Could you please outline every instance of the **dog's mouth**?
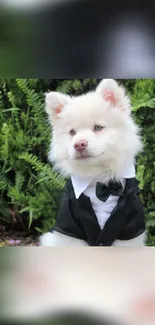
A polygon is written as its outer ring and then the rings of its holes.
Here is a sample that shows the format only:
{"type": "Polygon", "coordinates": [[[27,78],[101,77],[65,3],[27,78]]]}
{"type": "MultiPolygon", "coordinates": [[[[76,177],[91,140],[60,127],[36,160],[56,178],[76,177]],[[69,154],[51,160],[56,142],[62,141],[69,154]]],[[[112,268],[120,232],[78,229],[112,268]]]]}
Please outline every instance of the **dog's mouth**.
{"type": "Polygon", "coordinates": [[[77,161],[81,161],[94,159],[99,157],[104,153],[96,154],[94,153],[96,152],[91,153],[93,152],[84,151],[86,152],[76,153],[74,157],[75,158],[71,158],[77,161]]]}
{"type": "Polygon", "coordinates": [[[75,157],[76,160],[86,160],[92,158],[93,158],[93,156],[86,154],[82,154],[80,155],[75,157]]]}
{"type": "Polygon", "coordinates": [[[90,156],[81,156],[76,158],[78,160],[84,160],[90,158],[90,156]]]}

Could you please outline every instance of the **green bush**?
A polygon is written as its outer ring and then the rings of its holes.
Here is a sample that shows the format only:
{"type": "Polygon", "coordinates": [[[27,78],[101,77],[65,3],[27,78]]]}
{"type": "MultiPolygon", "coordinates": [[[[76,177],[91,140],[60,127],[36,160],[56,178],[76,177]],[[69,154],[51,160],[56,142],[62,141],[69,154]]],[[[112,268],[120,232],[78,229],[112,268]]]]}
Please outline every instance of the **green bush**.
{"type": "Polygon", "coordinates": [[[135,119],[137,123],[140,127],[142,136],[144,149],[141,155],[139,155],[137,162],[137,177],[140,181],[141,195],[145,210],[147,225],[149,233],[148,245],[155,245],[155,237],[152,235],[155,235],[155,79],[149,79],[147,80],[137,80],[134,87],[132,97],[132,102],[134,107],[133,112],[135,119]]]}
{"type": "MultiPolygon", "coordinates": [[[[0,187],[0,216],[1,222],[7,224],[9,228],[20,229],[30,231],[35,229],[38,231],[46,231],[53,225],[58,209],[60,197],[65,181],[60,175],[53,170],[47,159],[49,149],[51,134],[51,130],[44,109],[44,93],[49,90],[59,91],[75,95],[79,95],[95,88],[99,81],[98,79],[73,80],[14,79],[13,79],[1,79],[0,82],[0,187]]],[[[144,146],[144,152],[138,157],[137,164],[137,177],[140,181],[141,195],[145,210],[149,235],[148,245],[155,245],[155,239],[154,234],[155,224],[155,145],[155,103],[154,99],[155,95],[155,80],[118,80],[118,82],[124,85],[132,99],[133,111],[134,118],[141,128],[144,146]]]]}

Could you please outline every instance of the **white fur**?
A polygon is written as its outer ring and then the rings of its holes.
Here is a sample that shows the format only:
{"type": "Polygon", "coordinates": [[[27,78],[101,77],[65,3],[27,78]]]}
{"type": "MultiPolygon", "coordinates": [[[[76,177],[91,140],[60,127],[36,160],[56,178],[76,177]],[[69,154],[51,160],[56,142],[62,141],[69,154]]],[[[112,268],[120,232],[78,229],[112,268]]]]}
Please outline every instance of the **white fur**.
{"type": "Polygon", "coordinates": [[[40,239],[40,242],[41,246],[88,246],[88,245],[85,241],[71,237],[65,235],[55,231],[52,233],[48,232],[48,233],[42,235],[40,239]]]}
{"type": "MultiPolygon", "coordinates": [[[[53,164],[56,169],[60,171],[62,175],[67,176],[74,174],[80,176],[92,176],[97,177],[101,175],[107,183],[111,178],[119,179],[120,171],[127,165],[133,165],[137,154],[142,148],[139,131],[130,114],[130,102],[128,96],[126,96],[124,88],[119,86],[113,79],[106,79],[101,81],[96,90],[83,95],[72,98],[70,96],[55,92],[50,92],[46,94],[46,111],[49,117],[50,122],[52,126],[52,140],[49,155],[49,159],[53,164]],[[74,143],[79,140],[86,140],[89,144],[84,153],[91,157],[84,160],[78,159],[80,155],[74,148],[74,143]],[[109,89],[115,97],[115,104],[105,98],[105,90],[109,89]],[[103,130],[99,132],[94,132],[94,125],[97,124],[104,126],[103,130]],[[73,128],[76,133],[73,137],[69,131],[73,128]]],[[[55,232],[54,234],[49,233],[44,235],[41,240],[41,245],[47,246],[46,244],[53,246],[70,245],[87,245],[83,242],[55,232]]],[[[132,242],[135,246],[136,241],[132,242]]]]}
{"type": "Polygon", "coordinates": [[[113,92],[115,96],[117,105],[117,107],[123,111],[130,113],[130,101],[128,97],[125,93],[125,89],[121,86],[118,86],[117,82],[115,80],[109,79],[103,79],[98,86],[96,90],[96,91],[99,95],[103,95],[104,97],[104,90],[107,89],[113,92]]]}
{"type": "MultiPolygon", "coordinates": [[[[94,92],[90,92],[84,95],[72,98],[63,94],[52,92],[46,94],[46,110],[49,116],[50,121],[52,125],[52,137],[51,148],[49,154],[49,159],[60,172],[67,177],[73,174],[88,176],[93,174],[95,176],[102,173],[106,174],[108,179],[116,176],[125,164],[133,164],[135,156],[140,149],[141,151],[141,142],[138,133],[138,128],[133,121],[130,115],[129,97],[124,96],[124,91],[113,83],[115,81],[111,81],[113,88],[116,88],[117,105],[114,107],[110,102],[106,101],[102,95],[103,90],[101,86],[107,87],[104,79],[94,92]],[[83,139],[88,141],[88,148],[86,152],[88,154],[92,157],[84,161],[77,160],[78,154],[74,148],[74,144],[76,141],[83,139]],[[106,127],[104,130],[98,133],[93,132],[93,128],[95,124],[100,124],[106,127]],[[71,136],[69,132],[72,128],[76,130],[76,136],[71,136]],[[56,114],[56,110],[61,104],[62,110],[60,114],[56,114]]],[[[108,81],[108,87],[110,82],[108,81]]]]}

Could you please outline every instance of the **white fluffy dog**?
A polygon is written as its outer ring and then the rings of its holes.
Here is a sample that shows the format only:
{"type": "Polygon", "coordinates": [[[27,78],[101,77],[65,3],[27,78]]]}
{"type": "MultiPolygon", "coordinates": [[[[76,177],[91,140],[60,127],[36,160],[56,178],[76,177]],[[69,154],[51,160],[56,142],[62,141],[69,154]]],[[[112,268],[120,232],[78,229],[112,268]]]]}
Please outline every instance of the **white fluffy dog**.
{"type": "Polygon", "coordinates": [[[145,225],[143,209],[140,201],[137,181],[135,178],[135,157],[142,147],[138,129],[134,122],[130,113],[130,102],[123,87],[119,86],[113,79],[105,79],[101,81],[96,90],[80,96],[75,97],[71,97],[58,92],[50,92],[46,94],[46,111],[49,117],[52,127],[52,139],[49,157],[56,169],[60,171],[62,175],[70,177],[69,183],[65,189],[56,225],[52,231],[42,235],[40,239],[41,246],[141,246],[145,245],[145,225]],[[114,182],[111,189],[109,186],[110,182],[114,182]],[[106,197],[102,198],[102,191],[106,197]],[[114,190],[119,187],[117,192],[114,190]],[[122,188],[117,185],[121,184],[122,188]]]}

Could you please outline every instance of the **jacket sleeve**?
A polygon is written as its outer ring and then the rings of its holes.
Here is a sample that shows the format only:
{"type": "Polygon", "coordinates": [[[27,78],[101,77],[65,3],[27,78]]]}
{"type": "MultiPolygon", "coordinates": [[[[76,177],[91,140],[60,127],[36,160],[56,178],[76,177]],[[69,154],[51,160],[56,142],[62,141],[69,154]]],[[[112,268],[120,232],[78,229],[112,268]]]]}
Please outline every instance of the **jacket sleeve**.
{"type": "Polygon", "coordinates": [[[85,235],[81,228],[79,223],[78,222],[78,208],[76,202],[72,200],[69,196],[67,192],[64,192],[62,197],[59,210],[58,215],[56,219],[55,225],[53,229],[68,236],[69,236],[80,239],[85,240],[85,235]]]}
{"type": "Polygon", "coordinates": [[[138,185],[136,191],[131,194],[133,195],[129,195],[128,200],[128,202],[126,208],[126,223],[118,239],[123,240],[129,240],[139,236],[140,235],[146,230],[145,218],[143,206],[140,197],[140,191],[138,187],[138,185]]]}

